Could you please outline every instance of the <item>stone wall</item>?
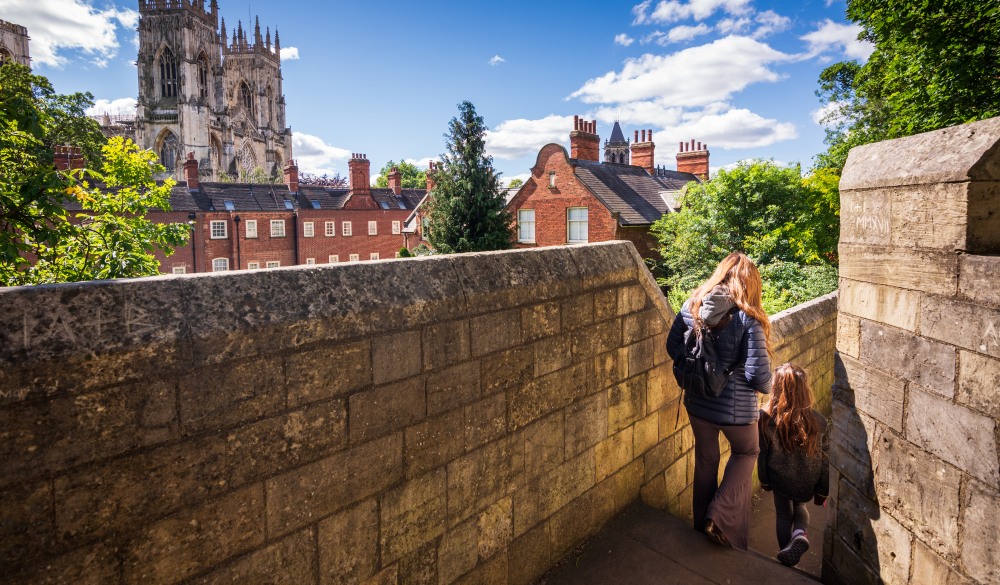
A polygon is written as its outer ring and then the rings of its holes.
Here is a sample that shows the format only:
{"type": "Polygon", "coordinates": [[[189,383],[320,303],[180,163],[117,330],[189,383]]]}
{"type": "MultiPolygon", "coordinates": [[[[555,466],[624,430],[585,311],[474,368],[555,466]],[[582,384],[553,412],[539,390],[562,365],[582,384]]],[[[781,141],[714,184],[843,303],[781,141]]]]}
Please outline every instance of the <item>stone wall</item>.
{"type": "Polygon", "coordinates": [[[830,417],[831,411],[831,390],[834,380],[834,359],[837,324],[838,293],[835,292],[783,311],[771,317],[774,355],[772,364],[774,368],[786,362],[796,363],[807,372],[816,402],[817,409],[830,417]]]}
{"type": "Polygon", "coordinates": [[[839,493],[833,498],[824,554],[824,581],[836,583],[915,583],[940,584],[995,583],[1000,581],[1000,553],[995,524],[1000,515],[1000,483],[997,446],[1000,415],[1000,254],[1000,117],[925,134],[856,148],[851,152],[841,180],[841,276],[837,347],[839,351],[833,405],[835,430],[832,460],[839,493]]]}
{"type": "Polygon", "coordinates": [[[211,583],[220,582],[331,583],[529,583],[638,496],[680,515],[690,514],[692,439],[663,347],[671,312],[631,244],[610,244],[419,259],[0,290],[0,571],[10,583],[211,583]]]}

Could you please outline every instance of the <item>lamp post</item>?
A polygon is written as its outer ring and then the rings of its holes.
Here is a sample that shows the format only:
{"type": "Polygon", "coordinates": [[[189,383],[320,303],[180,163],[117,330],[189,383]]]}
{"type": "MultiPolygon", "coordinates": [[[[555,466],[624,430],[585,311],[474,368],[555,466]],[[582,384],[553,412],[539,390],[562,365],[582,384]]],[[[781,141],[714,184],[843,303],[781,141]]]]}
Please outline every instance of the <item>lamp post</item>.
{"type": "Polygon", "coordinates": [[[240,233],[239,226],[241,219],[239,215],[235,215],[233,219],[235,226],[234,230],[235,232],[237,258],[237,270],[240,270],[242,265],[241,262],[241,256],[240,233]]]}

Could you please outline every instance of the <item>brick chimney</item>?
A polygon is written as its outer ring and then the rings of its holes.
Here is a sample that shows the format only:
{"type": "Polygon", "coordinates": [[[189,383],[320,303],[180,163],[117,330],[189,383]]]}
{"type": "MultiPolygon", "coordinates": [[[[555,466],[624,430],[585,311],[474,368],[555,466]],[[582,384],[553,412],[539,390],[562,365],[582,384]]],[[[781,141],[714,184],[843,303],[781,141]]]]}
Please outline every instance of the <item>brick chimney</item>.
{"type": "Polygon", "coordinates": [[[635,166],[639,166],[645,169],[650,175],[654,175],[655,171],[655,156],[654,158],[655,145],[653,141],[653,131],[650,129],[640,131],[636,129],[634,141],[631,147],[631,164],[635,166]]]}
{"type": "Polygon", "coordinates": [[[350,190],[353,194],[362,195],[370,195],[370,183],[371,179],[370,172],[370,163],[365,154],[354,153],[348,163],[349,167],[349,182],[350,190]]]}
{"type": "Polygon", "coordinates": [[[426,172],[426,192],[429,193],[434,189],[435,185],[434,174],[436,173],[438,166],[434,161],[431,161],[426,172]]]}
{"type": "Polygon", "coordinates": [[[680,142],[677,157],[677,171],[691,173],[697,176],[704,181],[708,180],[709,176],[709,152],[707,146],[692,139],[690,142],[680,142]]]}
{"type": "Polygon", "coordinates": [[[283,169],[284,181],[287,186],[290,193],[298,193],[299,177],[298,168],[294,160],[288,160],[283,169]]]}
{"type": "Polygon", "coordinates": [[[57,170],[64,171],[77,169],[81,169],[85,167],[85,160],[83,156],[82,151],[79,147],[67,146],[55,146],[53,154],[53,162],[57,170]]]}
{"type": "Polygon", "coordinates": [[[600,144],[599,137],[596,132],[597,128],[596,120],[590,121],[583,120],[578,116],[574,116],[574,129],[570,132],[571,154],[571,158],[590,161],[599,162],[600,152],[600,144]]]}
{"type": "Polygon", "coordinates": [[[402,175],[397,166],[392,168],[387,176],[389,187],[393,192],[397,196],[401,194],[401,185],[402,175]]]}
{"type": "Polygon", "coordinates": [[[196,160],[193,152],[189,152],[183,166],[185,179],[189,190],[199,190],[199,182],[198,173],[199,175],[198,161],[196,160]]]}

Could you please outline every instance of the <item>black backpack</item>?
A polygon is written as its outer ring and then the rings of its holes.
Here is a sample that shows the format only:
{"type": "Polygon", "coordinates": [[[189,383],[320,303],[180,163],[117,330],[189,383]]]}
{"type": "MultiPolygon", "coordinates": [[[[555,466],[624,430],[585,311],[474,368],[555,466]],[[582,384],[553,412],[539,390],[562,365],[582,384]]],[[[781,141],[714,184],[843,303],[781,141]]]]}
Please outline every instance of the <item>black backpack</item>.
{"type": "Polygon", "coordinates": [[[730,323],[732,315],[739,309],[734,307],[717,326],[711,328],[705,327],[700,330],[700,336],[695,332],[696,327],[689,328],[684,335],[684,355],[673,363],[673,373],[680,387],[687,392],[703,398],[714,398],[719,396],[724,388],[729,377],[735,369],[735,363],[726,369],[719,359],[716,349],[717,333],[730,323]]]}

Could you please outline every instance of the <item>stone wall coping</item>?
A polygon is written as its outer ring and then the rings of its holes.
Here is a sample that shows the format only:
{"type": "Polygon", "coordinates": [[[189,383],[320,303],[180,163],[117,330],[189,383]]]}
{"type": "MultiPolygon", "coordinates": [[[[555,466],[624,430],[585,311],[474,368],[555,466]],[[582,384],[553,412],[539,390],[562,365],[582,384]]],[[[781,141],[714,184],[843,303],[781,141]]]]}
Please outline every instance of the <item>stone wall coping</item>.
{"type": "Polygon", "coordinates": [[[772,339],[781,339],[805,332],[813,329],[823,322],[836,317],[838,308],[838,302],[839,290],[795,306],[780,312],[770,317],[772,328],[772,339]]]}
{"type": "Polygon", "coordinates": [[[850,151],[840,182],[840,191],[902,186],[974,181],[1000,181],[1000,154],[997,147],[1000,142],[1000,117],[988,119],[907,137],[855,147],[850,151]]]}

